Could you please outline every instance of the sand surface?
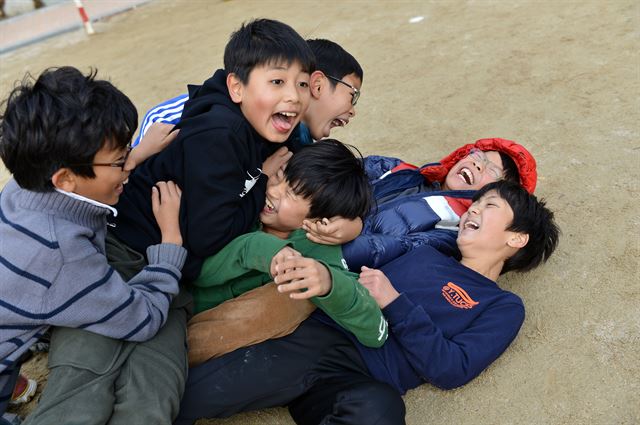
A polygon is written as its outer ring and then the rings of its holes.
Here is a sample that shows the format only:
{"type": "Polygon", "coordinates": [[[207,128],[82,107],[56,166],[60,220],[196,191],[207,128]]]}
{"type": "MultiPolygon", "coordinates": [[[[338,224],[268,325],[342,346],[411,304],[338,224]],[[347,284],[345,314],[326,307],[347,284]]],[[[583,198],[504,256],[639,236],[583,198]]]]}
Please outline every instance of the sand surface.
{"type": "MultiPolygon", "coordinates": [[[[387,154],[418,163],[436,160],[461,144],[492,135],[517,140],[530,149],[539,162],[538,193],[556,213],[564,234],[559,249],[545,267],[526,275],[504,276],[499,284],[524,298],[528,315],[518,338],[503,356],[474,381],[455,391],[441,391],[427,384],[406,394],[408,424],[640,424],[640,308],[639,271],[640,65],[639,55],[640,3],[634,0],[538,1],[397,2],[175,1],[158,0],[95,25],[98,34],[89,38],[80,30],[0,56],[0,92],[3,98],[26,71],[36,74],[49,65],[73,65],[85,71],[94,66],[132,98],[141,113],[158,102],[185,91],[186,83],[200,83],[222,64],[222,51],[231,31],[253,16],[284,20],[306,37],[332,38],[358,57],[366,73],[357,119],[332,135],[359,148],[366,154],[387,154]],[[415,16],[425,17],[419,23],[408,23],[415,16]]],[[[292,424],[285,409],[271,409],[208,423],[235,424],[292,424]]],[[[28,374],[41,377],[44,358],[29,364],[28,374]]],[[[0,187],[9,176],[1,171],[0,187]]]]}

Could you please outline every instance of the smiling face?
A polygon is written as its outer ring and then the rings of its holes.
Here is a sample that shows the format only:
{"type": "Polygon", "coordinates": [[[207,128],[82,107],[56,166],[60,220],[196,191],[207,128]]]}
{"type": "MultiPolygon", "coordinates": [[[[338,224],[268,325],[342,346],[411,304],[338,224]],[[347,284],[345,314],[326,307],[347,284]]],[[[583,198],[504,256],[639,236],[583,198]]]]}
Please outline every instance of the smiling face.
{"type": "MultiPolygon", "coordinates": [[[[123,171],[121,167],[101,166],[94,165],[93,170],[95,174],[93,178],[75,175],[75,187],[72,191],[77,194],[108,205],[115,205],[118,201],[129,175],[129,171],[123,171]]],[[[123,148],[113,149],[105,145],[96,154],[93,161],[94,164],[103,164],[118,163],[123,161],[129,149],[123,148]]]]}
{"type": "Polygon", "coordinates": [[[227,78],[227,84],[231,98],[236,103],[240,104],[241,111],[250,124],[259,134],[270,142],[281,143],[286,141],[294,128],[300,121],[309,104],[309,73],[303,72],[299,63],[294,61],[290,64],[280,62],[267,64],[255,67],[250,73],[246,84],[241,82],[235,74],[230,73],[227,78]]]}
{"type": "Polygon", "coordinates": [[[302,221],[308,216],[311,204],[310,200],[299,195],[295,194],[293,190],[285,178],[280,175],[269,178],[267,186],[265,206],[260,214],[260,221],[262,222],[264,231],[275,235],[282,238],[286,238],[291,231],[302,227],[302,221]]]}
{"type": "MultiPolygon", "coordinates": [[[[304,122],[308,126],[312,136],[316,141],[329,136],[332,128],[346,126],[356,113],[355,108],[352,104],[353,90],[346,85],[338,82],[334,85],[322,72],[317,71],[312,74],[311,81],[311,95],[312,99],[308,109],[304,116],[304,122]]],[[[354,73],[344,76],[341,80],[350,85],[360,90],[361,86],[361,79],[354,73]]]]}
{"type": "Polygon", "coordinates": [[[513,221],[513,211],[505,199],[500,197],[495,190],[491,190],[472,204],[467,211],[461,216],[457,241],[460,249],[464,256],[465,251],[472,247],[482,250],[492,251],[496,252],[502,249],[508,245],[508,240],[513,237],[514,232],[506,230],[513,221]]]}
{"type": "Polygon", "coordinates": [[[495,151],[490,151],[471,153],[456,163],[451,169],[447,175],[443,187],[444,190],[477,190],[489,183],[500,180],[503,176],[503,167],[499,152],[495,151]]]}

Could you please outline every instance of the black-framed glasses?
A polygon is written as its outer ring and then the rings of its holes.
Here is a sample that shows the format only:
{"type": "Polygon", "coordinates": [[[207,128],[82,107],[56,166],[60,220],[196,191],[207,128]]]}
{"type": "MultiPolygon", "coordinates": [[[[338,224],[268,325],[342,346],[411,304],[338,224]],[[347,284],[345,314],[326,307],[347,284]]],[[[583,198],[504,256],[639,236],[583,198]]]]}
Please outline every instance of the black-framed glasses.
{"type": "Polygon", "coordinates": [[[343,84],[353,90],[352,94],[352,98],[351,102],[352,106],[356,106],[357,103],[361,93],[359,89],[358,89],[352,85],[338,78],[328,75],[326,75],[326,77],[338,83],[339,83],[343,84]]]}
{"type": "Polygon", "coordinates": [[[132,147],[128,145],[126,151],[122,159],[116,161],[111,163],[95,163],[73,164],[69,165],[76,166],[107,166],[115,168],[119,168],[123,171],[128,158],[131,152],[132,147]]]}

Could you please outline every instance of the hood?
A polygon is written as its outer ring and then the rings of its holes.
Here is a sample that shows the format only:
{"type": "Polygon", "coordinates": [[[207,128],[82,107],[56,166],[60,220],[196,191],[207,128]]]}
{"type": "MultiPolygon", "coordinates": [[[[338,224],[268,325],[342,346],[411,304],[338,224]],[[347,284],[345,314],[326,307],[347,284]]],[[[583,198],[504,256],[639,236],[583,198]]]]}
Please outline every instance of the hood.
{"type": "Polygon", "coordinates": [[[535,189],[537,181],[536,161],[529,151],[519,144],[510,140],[498,138],[479,139],[475,143],[465,145],[457,149],[447,156],[442,159],[439,163],[425,165],[420,169],[420,173],[426,177],[429,181],[436,181],[443,182],[447,174],[454,164],[469,154],[471,148],[475,148],[485,151],[496,151],[504,153],[511,157],[515,163],[518,169],[520,177],[520,183],[529,193],[533,193],[535,189]]]}
{"type": "Polygon", "coordinates": [[[188,85],[189,99],[185,104],[181,118],[183,120],[208,112],[214,104],[226,106],[235,111],[241,113],[239,106],[232,101],[229,95],[226,83],[227,72],[222,69],[218,69],[213,76],[208,79],[201,85],[188,85]]]}

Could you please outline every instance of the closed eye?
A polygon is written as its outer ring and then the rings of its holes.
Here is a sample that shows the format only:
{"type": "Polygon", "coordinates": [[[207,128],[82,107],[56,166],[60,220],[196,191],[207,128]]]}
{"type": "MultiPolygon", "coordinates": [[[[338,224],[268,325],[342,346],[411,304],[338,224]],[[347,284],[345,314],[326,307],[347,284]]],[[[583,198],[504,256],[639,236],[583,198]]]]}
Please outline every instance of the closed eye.
{"type": "Polygon", "coordinates": [[[496,181],[501,180],[502,178],[502,173],[497,170],[491,170],[491,173],[496,181]]]}

